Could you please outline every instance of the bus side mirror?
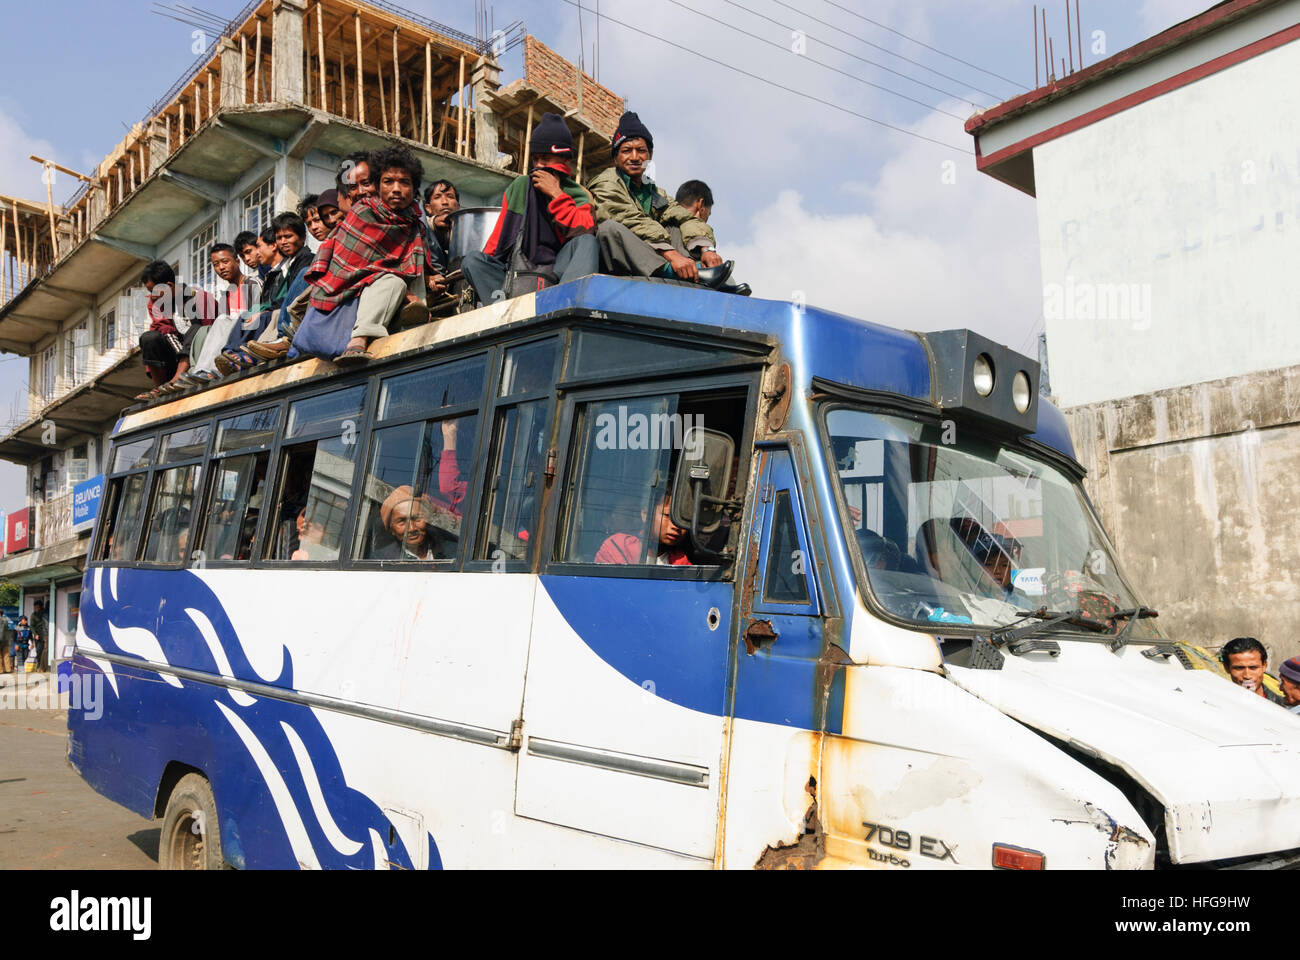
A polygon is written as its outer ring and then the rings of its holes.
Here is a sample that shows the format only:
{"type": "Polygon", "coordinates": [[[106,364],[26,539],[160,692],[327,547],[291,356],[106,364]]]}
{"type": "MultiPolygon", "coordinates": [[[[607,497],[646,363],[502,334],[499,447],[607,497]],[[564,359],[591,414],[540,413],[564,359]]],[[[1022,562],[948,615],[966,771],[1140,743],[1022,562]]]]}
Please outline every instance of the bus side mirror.
{"type": "Polygon", "coordinates": [[[717,530],[724,517],[735,451],[734,440],[726,433],[693,426],[683,437],[683,452],[678,462],[672,486],[671,517],[674,524],[699,536],[710,534],[717,530]]]}

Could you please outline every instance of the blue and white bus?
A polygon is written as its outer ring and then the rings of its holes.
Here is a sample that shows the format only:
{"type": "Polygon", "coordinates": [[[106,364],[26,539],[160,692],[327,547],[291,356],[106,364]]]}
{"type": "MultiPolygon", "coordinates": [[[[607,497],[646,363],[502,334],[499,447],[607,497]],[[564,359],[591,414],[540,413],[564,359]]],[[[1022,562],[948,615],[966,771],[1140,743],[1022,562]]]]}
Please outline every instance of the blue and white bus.
{"type": "Polygon", "coordinates": [[[163,867],[658,867],[1095,868],[1288,862],[1300,846],[1300,722],[1200,666],[1189,647],[1166,638],[1126,577],[1084,492],[1063,416],[1039,396],[1037,364],[969,331],[916,334],[789,303],[742,298],[660,282],[594,276],[398,333],[374,344],[375,362],[347,373],[319,359],[282,365],[125,415],[115,430],[107,485],[84,584],[75,660],[76,682],[103,684],[102,715],[71,709],[69,759],[99,793],[162,824],[163,867]]]}

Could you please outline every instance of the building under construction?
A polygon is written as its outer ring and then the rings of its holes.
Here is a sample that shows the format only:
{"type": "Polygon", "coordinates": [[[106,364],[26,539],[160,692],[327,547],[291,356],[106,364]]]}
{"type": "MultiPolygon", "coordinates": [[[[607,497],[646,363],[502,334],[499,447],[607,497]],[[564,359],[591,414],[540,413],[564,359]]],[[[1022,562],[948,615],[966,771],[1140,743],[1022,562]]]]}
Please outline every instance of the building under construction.
{"type": "Polygon", "coordinates": [[[413,150],[427,180],[446,178],[457,185],[463,206],[495,204],[509,180],[526,167],[531,126],[547,111],[563,115],[574,135],[578,177],[586,179],[610,163],[610,141],[624,101],[517,25],[488,37],[475,37],[376,0],[255,0],[224,28],[205,52],[91,172],[79,172],[38,157],[50,169],[78,179],[79,189],[68,199],[10,197],[0,183],[0,350],[30,358],[27,401],[0,428],[0,458],[28,467],[28,503],[7,505],[6,546],[0,577],[24,586],[27,609],[36,595],[50,595],[55,660],[75,631],[75,613],[107,438],[121,410],[151,384],[139,359],[138,337],[148,326],[145,296],[137,281],[146,261],[165,259],[184,283],[211,284],[209,249],[245,230],[260,231],[277,212],[295,209],[302,197],[332,187],[342,157],[397,141],[413,150]],[[523,45],[523,76],[503,86],[498,58],[506,46],[523,45]]]}

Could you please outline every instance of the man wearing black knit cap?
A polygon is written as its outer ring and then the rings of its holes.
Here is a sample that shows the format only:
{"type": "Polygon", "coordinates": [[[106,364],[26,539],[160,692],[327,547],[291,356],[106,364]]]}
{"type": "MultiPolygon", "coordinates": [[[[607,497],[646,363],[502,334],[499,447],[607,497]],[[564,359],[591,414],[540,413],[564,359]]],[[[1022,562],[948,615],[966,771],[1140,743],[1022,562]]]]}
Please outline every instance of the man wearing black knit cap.
{"type": "Polygon", "coordinates": [[[503,195],[501,213],[483,251],[473,251],[462,260],[461,269],[473,287],[479,302],[489,303],[540,288],[548,278],[564,282],[598,272],[599,252],[595,236],[594,213],[590,195],[572,177],[573,138],[560,114],[546,113],[530,138],[531,171],[513,180],[503,195]],[[513,289],[505,290],[507,271],[513,266],[516,272],[513,289]]]}
{"type": "Polygon", "coordinates": [[[697,282],[710,287],[747,295],[750,291],[747,284],[729,284],[732,262],[724,262],[715,250],[714,233],[707,223],[673,200],[644,175],[653,154],[653,138],[635,112],[625,112],[619,121],[612,143],[614,166],[602,172],[589,184],[596,206],[597,232],[603,264],[610,273],[638,276],[655,276],[697,282]]]}

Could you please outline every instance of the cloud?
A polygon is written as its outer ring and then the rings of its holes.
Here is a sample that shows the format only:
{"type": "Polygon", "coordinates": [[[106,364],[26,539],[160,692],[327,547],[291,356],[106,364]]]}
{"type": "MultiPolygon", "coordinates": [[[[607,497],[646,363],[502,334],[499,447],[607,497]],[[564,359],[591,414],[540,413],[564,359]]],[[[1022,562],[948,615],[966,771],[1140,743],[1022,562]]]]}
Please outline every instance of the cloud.
{"type": "MultiPolygon", "coordinates": [[[[20,121],[0,106],[0,186],[0,192],[23,199],[44,202],[46,195],[41,166],[28,158],[33,154],[55,160],[56,149],[49,141],[31,136],[23,128],[20,121]]],[[[74,187],[69,178],[64,178],[56,172],[53,189],[56,204],[74,187]],[[61,183],[61,179],[68,179],[69,183],[61,183]]]]}
{"type": "MultiPolygon", "coordinates": [[[[976,171],[973,158],[955,155],[922,141],[904,141],[873,179],[843,182],[841,212],[814,212],[802,191],[788,188],[752,216],[739,245],[720,242],[724,256],[737,260],[736,278],[750,282],[756,295],[781,300],[803,295],[807,303],[896,327],[914,329],[969,327],[1019,350],[1035,353],[1033,334],[1041,314],[1041,279],[1034,200],[976,171]]],[[[932,136],[939,122],[932,119],[913,126],[916,131],[932,136]]]]}

